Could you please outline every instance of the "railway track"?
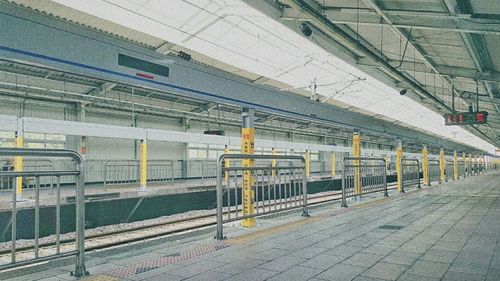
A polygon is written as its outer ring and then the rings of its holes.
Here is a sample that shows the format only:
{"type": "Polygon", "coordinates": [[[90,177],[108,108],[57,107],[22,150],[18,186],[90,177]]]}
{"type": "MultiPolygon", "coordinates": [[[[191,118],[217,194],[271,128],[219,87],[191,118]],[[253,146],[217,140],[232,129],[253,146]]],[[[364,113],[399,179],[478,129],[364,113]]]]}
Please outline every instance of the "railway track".
{"type": "MultiPolygon", "coordinates": [[[[165,236],[216,225],[216,218],[215,211],[211,213],[173,220],[145,225],[124,229],[103,233],[86,236],[85,245],[86,251],[90,251],[108,248],[165,236]]],[[[341,191],[333,193],[310,197],[307,205],[312,206],[329,203],[335,201],[341,200],[341,191]]],[[[29,259],[33,257],[34,253],[34,245],[16,248],[16,254],[17,260],[29,259]]],[[[56,254],[57,250],[57,246],[55,242],[49,242],[39,244],[40,256],[56,254]]],[[[74,239],[60,240],[60,253],[70,251],[75,249],[74,239]]],[[[10,262],[11,250],[2,250],[0,253],[0,263],[10,262]]],[[[387,186],[389,190],[395,189],[395,184],[387,186]]],[[[297,205],[297,209],[302,208],[297,205]]]]}

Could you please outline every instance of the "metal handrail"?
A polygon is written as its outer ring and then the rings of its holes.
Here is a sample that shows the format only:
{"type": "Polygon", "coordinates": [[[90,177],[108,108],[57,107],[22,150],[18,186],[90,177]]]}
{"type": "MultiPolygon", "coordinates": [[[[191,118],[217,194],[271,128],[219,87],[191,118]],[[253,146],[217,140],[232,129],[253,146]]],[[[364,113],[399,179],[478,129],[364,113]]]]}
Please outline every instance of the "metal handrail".
{"type": "Polygon", "coordinates": [[[382,168],[383,172],[382,176],[383,184],[383,190],[377,189],[373,191],[364,192],[363,187],[363,179],[362,170],[359,171],[360,175],[360,185],[361,193],[352,196],[359,196],[365,194],[377,192],[384,191],[384,197],[388,197],[386,160],[385,158],[367,157],[353,157],[349,156],[342,159],[342,200],[341,207],[347,207],[347,197],[353,197],[347,195],[346,188],[347,183],[346,182],[346,172],[347,168],[358,168],[360,169],[364,167],[375,168],[382,168]],[[378,161],[383,163],[379,165],[370,164],[364,165],[361,161],[378,161]],[[359,161],[359,164],[347,164],[346,161],[359,161]]]}
{"type": "MultiPolygon", "coordinates": [[[[223,230],[223,223],[240,219],[245,219],[273,213],[302,207],[302,216],[309,216],[307,202],[307,180],[305,174],[306,159],[302,156],[290,155],[261,155],[239,154],[222,154],[217,161],[217,182],[216,186],[217,214],[217,232],[215,238],[218,239],[224,239],[223,230]],[[238,204],[235,192],[236,206],[236,217],[232,219],[230,218],[224,221],[223,198],[223,179],[226,171],[248,171],[246,170],[258,171],[259,169],[263,171],[271,171],[274,169],[279,178],[280,173],[279,170],[302,170],[302,176],[301,180],[302,190],[302,205],[293,207],[293,206],[277,209],[271,210],[270,205],[269,204],[267,212],[263,207],[262,212],[258,212],[259,206],[257,206],[257,212],[249,215],[238,215],[238,204]],[[272,167],[266,166],[248,167],[225,167],[224,164],[226,160],[247,160],[245,159],[258,160],[286,160],[291,161],[296,160],[301,162],[301,166],[280,166],[272,167]]],[[[261,178],[267,177],[267,184],[275,186],[281,184],[281,178],[276,181],[276,178],[270,179],[273,177],[271,172],[264,174],[262,171],[261,178]]],[[[263,191],[264,184],[261,180],[260,185],[263,191]]],[[[232,212],[229,204],[228,215],[232,212]]],[[[256,180],[256,189],[259,184],[256,180]]],[[[228,199],[230,198],[230,194],[228,194],[228,199]]],[[[276,196],[274,202],[276,205],[276,196]]],[[[269,197],[267,201],[271,201],[269,197]]]]}
{"type": "Polygon", "coordinates": [[[84,244],[85,218],[85,204],[84,199],[85,193],[84,170],[84,162],[82,156],[76,151],[65,149],[44,149],[22,148],[0,148],[0,156],[41,157],[70,158],[75,161],[77,168],[75,171],[52,171],[48,172],[44,171],[22,172],[2,172],[2,176],[7,177],[30,176],[36,176],[35,223],[35,259],[16,262],[16,244],[17,208],[16,204],[17,198],[16,189],[12,188],[12,201],[11,240],[12,244],[11,248],[11,263],[0,266],[0,270],[3,270],[16,267],[48,260],[52,260],[69,255],[76,255],[74,276],[79,277],[87,273],[85,266],[85,248],[84,244]],[[40,176],[57,176],[57,204],[56,208],[57,238],[57,244],[59,248],[60,198],[60,176],[69,174],[77,176],[76,185],[76,250],[60,254],[58,249],[57,254],[52,256],[38,257],[39,215],[39,202],[40,176]]]}
{"type": "Polygon", "coordinates": [[[401,161],[401,173],[402,181],[401,179],[402,187],[401,185],[402,191],[403,192],[405,192],[405,167],[416,167],[417,169],[416,168],[417,179],[410,179],[412,180],[416,180],[418,185],[417,188],[421,189],[420,176],[420,161],[417,159],[402,158],[401,161]]]}

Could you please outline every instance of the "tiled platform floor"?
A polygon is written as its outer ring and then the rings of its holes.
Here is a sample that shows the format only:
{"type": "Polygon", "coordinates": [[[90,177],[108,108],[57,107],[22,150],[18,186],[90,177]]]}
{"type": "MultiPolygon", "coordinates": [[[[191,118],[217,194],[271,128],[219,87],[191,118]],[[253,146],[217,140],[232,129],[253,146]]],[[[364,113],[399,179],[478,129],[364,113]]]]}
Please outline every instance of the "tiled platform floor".
{"type": "MultiPolygon", "coordinates": [[[[357,203],[351,202],[348,209],[341,209],[338,202],[311,210],[312,218],[302,218],[296,213],[258,220],[259,226],[252,230],[241,229],[237,226],[226,226],[228,239],[218,243],[212,238],[213,232],[155,245],[108,256],[97,253],[89,255],[87,265],[91,275],[84,280],[292,280],[500,280],[500,171],[430,187],[424,187],[422,191],[409,192],[405,194],[393,194],[387,199],[378,198],[357,203]]],[[[14,280],[75,280],[68,273],[72,266],[48,269],[44,272],[18,277],[14,280]]]]}

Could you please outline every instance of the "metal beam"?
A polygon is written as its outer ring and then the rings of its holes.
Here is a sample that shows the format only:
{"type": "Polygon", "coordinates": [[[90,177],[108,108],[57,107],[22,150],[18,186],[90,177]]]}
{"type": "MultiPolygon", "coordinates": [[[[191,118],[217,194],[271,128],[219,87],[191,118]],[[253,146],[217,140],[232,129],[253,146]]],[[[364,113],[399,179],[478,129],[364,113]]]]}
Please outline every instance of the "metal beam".
{"type": "MultiPolygon", "coordinates": [[[[458,32],[485,34],[500,35],[500,21],[498,20],[477,18],[471,19],[471,15],[448,15],[440,13],[427,13],[419,11],[395,11],[381,10],[390,22],[385,20],[383,16],[377,14],[376,10],[361,10],[359,18],[354,9],[323,9],[325,16],[329,18],[333,23],[342,24],[357,24],[367,26],[376,26],[385,25],[408,29],[437,30],[441,31],[458,32]]],[[[284,9],[282,19],[293,19],[294,13],[291,8],[284,9]]]]}

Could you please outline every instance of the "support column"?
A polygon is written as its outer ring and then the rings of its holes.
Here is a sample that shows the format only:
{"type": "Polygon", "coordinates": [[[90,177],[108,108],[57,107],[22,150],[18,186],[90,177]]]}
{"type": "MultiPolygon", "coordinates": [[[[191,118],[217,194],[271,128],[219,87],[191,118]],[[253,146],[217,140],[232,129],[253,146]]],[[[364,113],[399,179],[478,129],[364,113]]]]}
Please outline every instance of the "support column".
{"type": "Polygon", "coordinates": [[[331,177],[333,178],[335,177],[336,161],[336,156],[334,151],[332,151],[331,156],[331,177]]]}
{"type": "MultiPolygon", "coordinates": [[[[359,197],[362,193],[361,167],[359,166],[361,165],[360,160],[354,160],[354,192],[356,196],[356,199],[359,199],[359,197]]],[[[360,134],[358,131],[354,131],[353,134],[353,157],[357,157],[357,158],[361,157],[361,148],[360,141],[361,143],[360,134]]]]}
{"type": "MultiPolygon", "coordinates": [[[[244,108],[242,114],[242,154],[254,155],[254,137],[255,133],[254,124],[254,109],[244,108]]],[[[248,216],[253,215],[255,211],[254,204],[254,192],[253,188],[254,180],[251,170],[244,170],[243,176],[242,197],[242,216],[248,216]]],[[[244,227],[255,227],[255,218],[246,218],[241,221],[241,225],[244,227]]],[[[241,161],[243,167],[253,167],[255,163],[253,159],[245,159],[241,161]]]]}
{"type": "Polygon", "coordinates": [[[479,166],[478,157],[476,153],[474,156],[474,161],[475,171],[474,169],[475,175],[477,175],[479,174],[479,166]]]}
{"type": "MultiPolygon", "coordinates": [[[[225,159],[224,162],[224,167],[229,168],[230,166],[230,161],[229,159],[225,159]]],[[[229,178],[229,171],[225,171],[224,176],[225,181],[228,182],[229,178]]],[[[228,145],[225,145],[224,152],[224,154],[229,154],[230,152],[230,148],[229,150],[228,145]]]]}
{"type": "Polygon", "coordinates": [[[455,149],[453,158],[454,170],[454,175],[453,179],[456,180],[460,179],[459,178],[459,170],[458,157],[457,152],[455,149]]]}
{"type": "MultiPolygon", "coordinates": [[[[23,178],[21,177],[16,177],[15,180],[16,197],[16,201],[21,201],[22,199],[22,195],[23,191],[22,186],[23,178]]],[[[21,130],[16,131],[15,140],[15,147],[18,148],[24,148],[24,136],[22,128],[21,130]]],[[[23,170],[23,162],[24,158],[21,156],[17,156],[15,157],[14,158],[14,171],[17,172],[22,172],[23,170]]]]}
{"type": "Polygon", "coordinates": [[[440,157],[439,161],[440,173],[440,179],[441,183],[442,183],[446,182],[447,178],[446,177],[447,175],[445,174],[446,164],[445,156],[444,152],[444,148],[440,148],[440,157]]]}
{"type": "Polygon", "coordinates": [[[429,167],[428,150],[427,145],[424,145],[422,151],[422,163],[423,181],[424,185],[431,186],[429,175],[429,167]]]}
{"type": "Polygon", "coordinates": [[[147,142],[144,138],[144,140],[141,140],[140,147],[140,170],[139,168],[140,174],[140,189],[141,191],[145,191],[147,187],[147,142]]]}
{"type": "Polygon", "coordinates": [[[402,171],[402,167],[401,163],[403,158],[403,149],[402,140],[397,140],[396,159],[396,163],[397,183],[397,190],[400,192],[404,192],[403,187],[402,171]]]}

